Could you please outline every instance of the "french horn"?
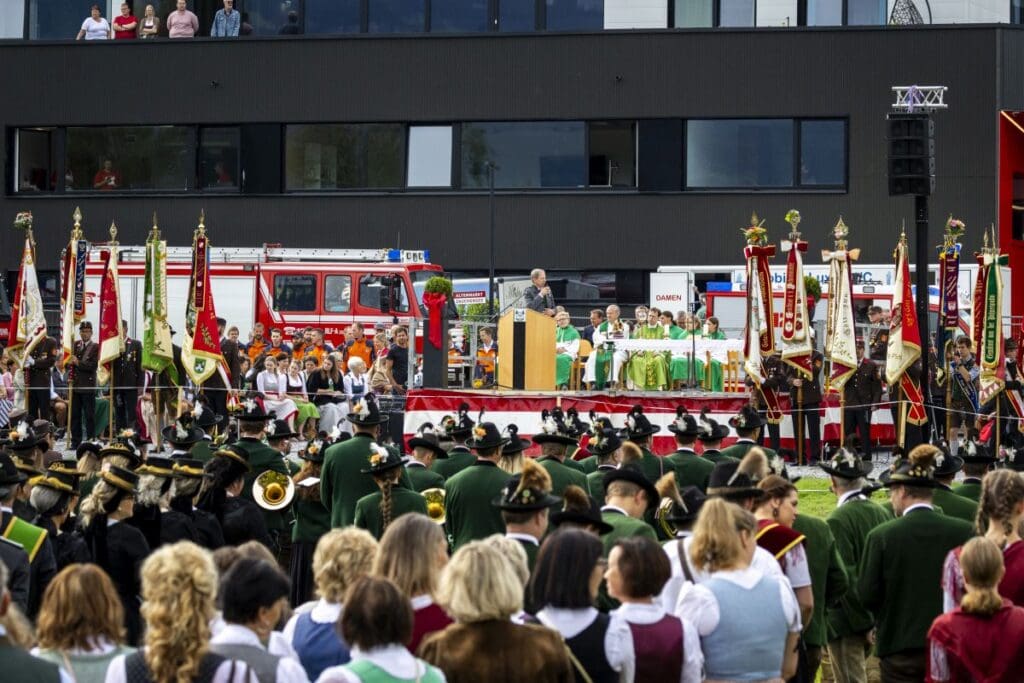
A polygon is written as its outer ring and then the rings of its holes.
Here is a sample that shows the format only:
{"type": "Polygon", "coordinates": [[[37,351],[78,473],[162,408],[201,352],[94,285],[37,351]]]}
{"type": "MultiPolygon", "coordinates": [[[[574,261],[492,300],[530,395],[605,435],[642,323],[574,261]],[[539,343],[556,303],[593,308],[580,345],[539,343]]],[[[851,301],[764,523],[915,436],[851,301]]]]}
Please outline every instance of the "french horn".
{"type": "Polygon", "coordinates": [[[655,513],[655,518],[662,531],[670,538],[676,538],[677,528],[675,524],[669,521],[668,517],[671,513],[675,504],[672,499],[668,497],[663,497],[660,502],[658,508],[655,513]]]}
{"type": "Polygon", "coordinates": [[[266,470],[256,477],[253,483],[252,490],[253,499],[261,508],[272,511],[286,508],[292,501],[295,494],[295,483],[288,475],[272,470],[266,470]]]}
{"type": "Polygon", "coordinates": [[[445,505],[446,491],[440,488],[431,488],[420,492],[426,500],[428,517],[437,524],[442,525],[446,522],[446,507],[445,505]]]}

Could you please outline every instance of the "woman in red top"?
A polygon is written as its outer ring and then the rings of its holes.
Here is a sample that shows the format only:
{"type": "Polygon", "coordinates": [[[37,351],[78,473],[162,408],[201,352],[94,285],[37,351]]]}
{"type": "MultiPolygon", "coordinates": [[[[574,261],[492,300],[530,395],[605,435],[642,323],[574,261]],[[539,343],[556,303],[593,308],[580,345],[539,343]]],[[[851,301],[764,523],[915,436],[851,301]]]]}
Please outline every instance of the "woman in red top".
{"type": "Polygon", "coordinates": [[[454,621],[449,616],[434,600],[440,574],[448,560],[448,544],[441,526],[422,514],[410,513],[399,517],[390,524],[381,538],[373,573],[393,581],[411,601],[414,613],[412,638],[408,644],[409,652],[416,652],[422,639],[431,633],[442,630],[454,621]]]}
{"type": "Polygon", "coordinates": [[[1004,576],[1003,554],[995,543],[986,538],[974,538],[963,546],[960,560],[965,580],[966,592],[958,608],[935,619],[928,634],[929,652],[927,679],[928,683],[952,683],[962,681],[973,681],[977,683],[1009,683],[1019,681],[1024,670],[1024,648],[1019,647],[1024,640],[1024,608],[1018,607],[1001,597],[997,588],[1004,576]]]}
{"type": "MultiPolygon", "coordinates": [[[[1024,608],[1024,545],[1019,532],[1021,521],[1024,516],[1024,481],[1017,472],[1007,469],[1001,469],[988,473],[983,479],[977,518],[977,533],[994,542],[1002,551],[1005,573],[998,587],[1000,595],[1016,605],[1024,608]]],[[[944,612],[950,612],[960,603],[965,593],[965,583],[961,563],[961,554],[965,545],[949,551],[943,568],[942,585],[944,600],[944,612]]]]}

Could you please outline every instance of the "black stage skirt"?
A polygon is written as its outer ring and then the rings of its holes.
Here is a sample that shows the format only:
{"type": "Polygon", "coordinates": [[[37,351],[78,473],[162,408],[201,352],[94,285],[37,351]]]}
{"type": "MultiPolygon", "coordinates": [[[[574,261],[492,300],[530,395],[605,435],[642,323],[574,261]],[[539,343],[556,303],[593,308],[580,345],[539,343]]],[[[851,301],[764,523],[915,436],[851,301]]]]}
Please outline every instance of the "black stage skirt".
{"type": "Polygon", "coordinates": [[[313,559],[316,542],[294,541],[292,545],[290,570],[291,588],[291,605],[296,607],[314,598],[315,586],[312,568],[313,559]]]}

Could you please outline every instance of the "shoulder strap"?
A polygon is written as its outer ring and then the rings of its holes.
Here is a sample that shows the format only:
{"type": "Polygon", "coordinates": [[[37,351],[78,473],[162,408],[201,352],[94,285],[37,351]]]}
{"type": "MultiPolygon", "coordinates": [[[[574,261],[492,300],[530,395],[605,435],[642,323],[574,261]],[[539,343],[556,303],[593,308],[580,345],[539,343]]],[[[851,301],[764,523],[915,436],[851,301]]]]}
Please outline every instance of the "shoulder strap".
{"type": "Polygon", "coordinates": [[[684,548],[684,539],[680,538],[677,542],[677,549],[682,571],[686,579],[692,583],[697,584],[693,576],[685,555],[684,548]]]}

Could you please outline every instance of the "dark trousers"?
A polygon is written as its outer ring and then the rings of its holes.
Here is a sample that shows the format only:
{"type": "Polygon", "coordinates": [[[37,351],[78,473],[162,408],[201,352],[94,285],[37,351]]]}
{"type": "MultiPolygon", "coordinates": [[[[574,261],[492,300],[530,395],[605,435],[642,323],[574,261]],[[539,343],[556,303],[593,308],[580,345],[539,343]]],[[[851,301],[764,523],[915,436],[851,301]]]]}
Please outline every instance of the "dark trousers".
{"type": "Polygon", "coordinates": [[[87,390],[75,390],[72,399],[70,422],[71,428],[71,441],[72,447],[76,447],[83,441],[83,416],[84,418],[84,439],[91,439],[95,435],[96,395],[94,387],[87,390]]]}
{"type": "Polygon", "coordinates": [[[136,429],[136,407],[138,399],[138,389],[114,389],[115,426],[119,429],[136,429]]]}
{"type": "Polygon", "coordinates": [[[844,409],[844,423],[845,433],[847,437],[854,434],[858,435],[861,441],[863,458],[870,461],[872,457],[872,447],[870,433],[871,410],[868,408],[844,409]]]}
{"type": "MultiPolygon", "coordinates": [[[[794,405],[792,414],[794,433],[794,438],[797,438],[799,424],[803,423],[803,438],[805,442],[803,453],[803,460],[807,463],[809,455],[810,462],[820,460],[821,442],[820,415],[819,404],[812,404],[799,407],[794,405]],[[806,450],[806,443],[809,439],[810,449],[806,450]]],[[[799,454],[799,444],[797,450],[799,454]]]]}
{"type": "Polygon", "coordinates": [[[28,389],[28,417],[30,420],[35,419],[40,419],[49,420],[51,411],[50,394],[49,387],[32,387],[28,389]]]}
{"type": "Polygon", "coordinates": [[[204,388],[203,395],[207,398],[210,407],[216,415],[222,416],[225,420],[225,424],[228,416],[227,405],[227,391],[219,388],[204,388]]]}
{"type": "MultiPolygon", "coordinates": [[[[760,445],[764,446],[764,437],[766,427],[769,441],[768,447],[778,452],[780,445],[780,425],[768,422],[761,427],[757,440],[760,445]]],[[[759,411],[759,415],[763,420],[767,420],[767,411],[759,411]]]]}
{"type": "Polygon", "coordinates": [[[926,649],[907,650],[880,658],[881,680],[885,683],[919,683],[925,680],[926,670],[926,649]]]}

